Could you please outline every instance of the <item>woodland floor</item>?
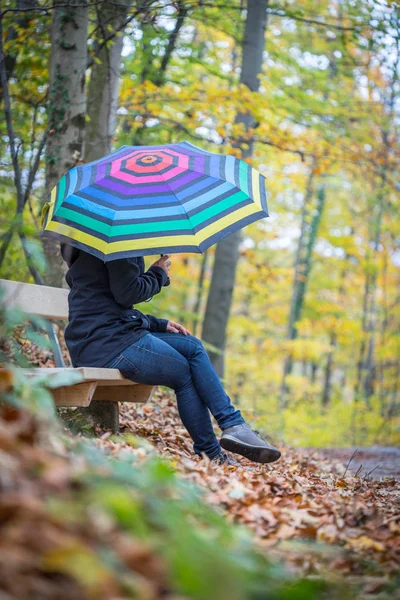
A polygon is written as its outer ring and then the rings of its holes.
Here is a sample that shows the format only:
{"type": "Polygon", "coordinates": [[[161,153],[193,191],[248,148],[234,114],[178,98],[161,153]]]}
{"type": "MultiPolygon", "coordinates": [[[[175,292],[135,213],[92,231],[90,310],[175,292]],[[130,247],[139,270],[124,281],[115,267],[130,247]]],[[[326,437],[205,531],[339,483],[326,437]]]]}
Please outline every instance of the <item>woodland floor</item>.
{"type": "MultiPolygon", "coordinates": [[[[269,557],[283,562],[296,573],[313,577],[322,576],[334,581],[346,581],[353,592],[352,599],[400,599],[400,449],[388,447],[330,448],[299,448],[281,447],[282,459],[270,465],[258,465],[239,458],[244,467],[212,466],[208,460],[201,460],[193,454],[191,441],[179,418],[174,395],[159,387],[151,402],[144,405],[127,404],[121,405],[121,435],[115,436],[96,428],[94,443],[113,455],[134,453],[137,457],[146,456],[147,450],[134,447],[124,438],[124,434],[133,434],[150,442],[156,452],[166,458],[183,477],[201,487],[204,491],[206,501],[224,513],[230,521],[243,524],[253,530],[255,542],[267,552],[269,557]]],[[[30,345],[27,352],[36,364],[43,366],[53,366],[48,357],[30,345]]],[[[77,438],[70,433],[72,442],[77,438]]]]}
{"type": "MultiPolygon", "coordinates": [[[[205,500],[230,521],[244,525],[252,530],[254,541],[272,562],[283,563],[294,575],[339,584],[342,600],[400,600],[400,480],[396,478],[373,479],[370,472],[356,475],[344,465],[343,455],[327,458],[319,451],[284,447],[282,458],[271,465],[255,465],[241,458],[242,467],[216,466],[193,455],[191,441],[179,418],[174,396],[159,388],[152,401],[143,405],[126,404],[121,406],[121,434],[115,436],[97,428],[91,442],[113,456],[129,460],[131,456],[139,466],[150,454],[159,453],[187,480],[194,483],[203,490],[205,500]],[[138,437],[148,440],[133,443],[138,437]]],[[[0,564],[0,599],[39,600],[68,600],[88,597],[71,589],[70,579],[49,578],[38,558],[58,544],[63,560],[56,569],[76,568],[75,546],[65,549],[73,534],[81,544],[99,545],[103,525],[108,527],[88,511],[86,520],[78,526],[73,519],[50,515],[46,498],[60,499],[76,490],[76,470],[82,468],[80,455],[71,452],[82,434],[75,435],[65,428],[69,449],[67,455],[61,438],[52,435],[55,452],[37,443],[31,419],[22,413],[9,420],[0,417],[0,564]],[[65,552],[73,562],[65,564],[65,552]]],[[[150,570],[146,574],[146,586],[158,584],[150,570]]],[[[119,532],[115,530],[114,550],[120,550],[119,532]]],[[[103,593],[97,600],[120,596],[103,593]]],[[[304,593],[289,598],[309,600],[304,593]]],[[[165,597],[154,592],[149,598],[165,597]]]]}
{"type": "MultiPolygon", "coordinates": [[[[302,449],[282,448],[283,456],[278,462],[268,465],[255,465],[244,459],[240,459],[244,468],[222,466],[215,469],[207,460],[200,460],[192,454],[191,442],[179,418],[173,397],[160,390],[152,401],[145,405],[123,405],[121,417],[121,432],[134,434],[148,440],[162,456],[170,460],[183,476],[203,488],[208,502],[224,512],[229,520],[245,524],[253,530],[258,542],[270,555],[281,559],[297,572],[309,575],[326,574],[330,577],[345,578],[359,589],[360,598],[400,598],[400,590],[391,588],[389,596],[383,595],[389,582],[399,581],[400,575],[400,495],[399,465],[394,462],[399,453],[398,448],[359,448],[346,468],[355,449],[302,449]],[[397,475],[377,479],[378,475],[397,475]],[[378,463],[382,466],[370,472],[378,463]]],[[[98,431],[97,445],[116,455],[123,450],[125,443],[108,434],[98,431]]]]}

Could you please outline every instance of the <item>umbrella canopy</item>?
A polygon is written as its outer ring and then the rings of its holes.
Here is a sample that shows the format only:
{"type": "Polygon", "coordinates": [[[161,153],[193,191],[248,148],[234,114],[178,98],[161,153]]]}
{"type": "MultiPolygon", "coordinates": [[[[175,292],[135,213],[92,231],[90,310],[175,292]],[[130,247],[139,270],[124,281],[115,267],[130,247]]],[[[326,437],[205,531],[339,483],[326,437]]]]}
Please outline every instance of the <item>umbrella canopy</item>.
{"type": "Polygon", "coordinates": [[[52,237],[95,255],[105,261],[140,255],[181,252],[203,252],[213,244],[250,223],[268,216],[264,177],[247,163],[232,156],[223,156],[205,151],[186,141],[181,143],[156,146],[122,147],[99,160],[73,168],[63,176],[51,192],[50,200],[44,207],[44,236],[52,237]]]}

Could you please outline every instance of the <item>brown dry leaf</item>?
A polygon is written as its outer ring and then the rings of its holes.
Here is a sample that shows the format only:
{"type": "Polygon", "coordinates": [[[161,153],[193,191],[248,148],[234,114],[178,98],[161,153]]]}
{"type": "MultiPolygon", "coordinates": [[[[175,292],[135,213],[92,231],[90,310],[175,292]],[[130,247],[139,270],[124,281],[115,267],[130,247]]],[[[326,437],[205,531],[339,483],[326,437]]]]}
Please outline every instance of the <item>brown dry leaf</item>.
{"type": "Polygon", "coordinates": [[[13,376],[11,371],[7,369],[1,368],[0,371],[0,394],[2,394],[8,391],[12,388],[13,382],[13,376]]]}
{"type": "Polygon", "coordinates": [[[347,482],[343,479],[339,479],[335,481],[335,483],[336,487],[343,488],[347,488],[348,486],[347,482]]]}

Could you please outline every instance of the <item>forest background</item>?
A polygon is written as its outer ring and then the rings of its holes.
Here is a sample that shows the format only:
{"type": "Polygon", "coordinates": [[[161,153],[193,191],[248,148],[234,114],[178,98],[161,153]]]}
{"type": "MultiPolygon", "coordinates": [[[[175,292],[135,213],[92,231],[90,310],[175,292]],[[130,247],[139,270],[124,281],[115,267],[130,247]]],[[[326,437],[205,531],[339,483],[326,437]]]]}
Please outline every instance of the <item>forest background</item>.
{"type": "Polygon", "coordinates": [[[146,306],[146,311],[181,322],[203,339],[234,403],[256,419],[271,435],[292,445],[315,446],[394,444],[400,442],[400,333],[399,118],[400,11],[396,2],[369,0],[271,2],[267,0],[161,1],[4,0],[1,10],[1,99],[4,116],[0,123],[0,271],[3,278],[65,286],[63,266],[52,242],[44,243],[45,269],[41,263],[40,214],[49,191],[67,169],[82,162],[89,162],[122,145],[147,145],[187,140],[209,151],[242,157],[266,176],[270,215],[201,255],[173,255],[172,284],[146,306]]]}

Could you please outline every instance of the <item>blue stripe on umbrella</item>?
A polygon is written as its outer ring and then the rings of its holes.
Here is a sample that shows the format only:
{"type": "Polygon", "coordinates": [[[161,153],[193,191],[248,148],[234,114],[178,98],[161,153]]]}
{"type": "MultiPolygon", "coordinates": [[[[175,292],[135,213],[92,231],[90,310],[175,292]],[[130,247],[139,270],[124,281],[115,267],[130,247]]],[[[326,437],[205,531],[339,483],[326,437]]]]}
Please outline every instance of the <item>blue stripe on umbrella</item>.
{"type": "MultiPolygon", "coordinates": [[[[115,209],[103,206],[74,194],[68,198],[68,203],[74,206],[85,209],[89,212],[91,212],[95,215],[99,215],[111,219],[117,218],[119,220],[132,219],[132,210],[115,210],[115,209]]],[[[184,214],[185,212],[184,208],[178,205],[171,206],[173,207],[148,208],[142,209],[146,216],[151,220],[152,216],[170,216],[184,214]]],[[[138,211],[138,217],[141,212],[143,211],[138,211]]]]}
{"type": "Polygon", "coordinates": [[[231,183],[227,182],[223,182],[221,185],[203,194],[202,194],[191,200],[183,203],[184,207],[187,212],[196,208],[202,204],[204,204],[216,198],[216,192],[218,189],[218,196],[219,196],[229,191],[234,189],[234,187],[231,183]]]}
{"type": "Polygon", "coordinates": [[[80,193],[84,193],[98,199],[122,208],[126,207],[127,203],[131,206],[140,206],[144,204],[149,204],[155,203],[159,204],[176,202],[174,194],[161,194],[157,196],[148,197],[146,196],[143,197],[138,195],[122,198],[115,196],[110,192],[93,187],[81,188],[80,193]]]}

